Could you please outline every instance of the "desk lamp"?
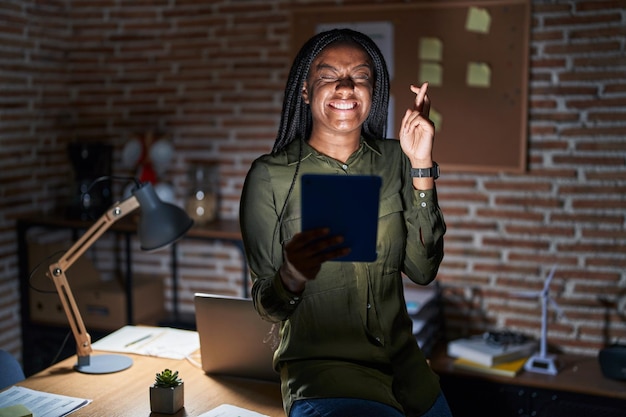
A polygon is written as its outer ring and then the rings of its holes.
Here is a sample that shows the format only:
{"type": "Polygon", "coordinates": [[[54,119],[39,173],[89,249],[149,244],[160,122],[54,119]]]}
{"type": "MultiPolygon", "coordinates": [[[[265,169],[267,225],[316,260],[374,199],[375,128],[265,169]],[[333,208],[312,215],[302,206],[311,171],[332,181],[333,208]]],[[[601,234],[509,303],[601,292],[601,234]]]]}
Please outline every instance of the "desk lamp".
{"type": "Polygon", "coordinates": [[[143,184],[137,183],[137,187],[129,198],[110,207],[58,261],[50,265],[47,274],[53,281],[72,330],[77,346],[77,362],[74,368],[79,372],[91,374],[102,374],[118,372],[128,368],[132,365],[132,359],[121,355],[102,355],[92,356],[91,338],[87,331],[66,277],[66,272],[86,250],[94,244],[100,236],[116,222],[141,206],[141,211],[138,226],[138,234],[142,251],[154,250],[172,243],[184,235],[194,223],[181,208],[161,201],[150,183],[143,184]]]}

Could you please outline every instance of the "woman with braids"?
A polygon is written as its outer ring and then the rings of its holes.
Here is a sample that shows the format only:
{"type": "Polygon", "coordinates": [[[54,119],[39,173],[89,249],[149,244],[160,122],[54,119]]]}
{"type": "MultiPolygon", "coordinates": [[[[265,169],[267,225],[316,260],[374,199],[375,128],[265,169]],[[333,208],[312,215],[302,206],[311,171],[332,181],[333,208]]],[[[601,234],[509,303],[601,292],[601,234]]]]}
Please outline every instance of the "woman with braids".
{"type": "Polygon", "coordinates": [[[350,29],[335,29],[313,36],[302,48],[295,59],[287,82],[279,131],[272,152],[255,160],[246,178],[240,204],[240,224],[253,282],[252,297],[256,309],[262,318],[275,323],[279,328],[274,364],[280,374],[284,407],[288,416],[396,417],[405,416],[450,416],[450,411],[440,389],[438,378],[431,370],[414,337],[403,294],[402,272],[417,284],[427,284],[434,279],[443,256],[444,221],[436,197],[433,173],[437,168],[432,159],[434,127],[428,116],[430,102],[426,93],[427,85],[407,87],[415,94],[414,103],[402,120],[398,139],[385,139],[390,78],[382,54],[369,37],[350,29]],[[377,175],[382,178],[377,243],[377,259],[373,262],[332,262],[336,258],[346,255],[349,249],[341,247],[341,236],[330,236],[327,229],[300,231],[300,176],[305,173],[324,173],[342,175],[377,175]]]}

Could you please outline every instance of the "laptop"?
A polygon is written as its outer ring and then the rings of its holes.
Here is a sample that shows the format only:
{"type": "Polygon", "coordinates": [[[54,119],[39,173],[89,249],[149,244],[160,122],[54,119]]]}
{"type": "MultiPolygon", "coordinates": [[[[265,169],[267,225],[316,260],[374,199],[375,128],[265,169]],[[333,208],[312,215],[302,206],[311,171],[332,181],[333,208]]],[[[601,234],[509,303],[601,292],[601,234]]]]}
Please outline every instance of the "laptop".
{"type": "Polygon", "coordinates": [[[272,367],[273,352],[271,332],[272,324],[262,319],[255,310],[251,299],[203,293],[195,293],[194,298],[196,328],[199,335],[202,368],[205,373],[212,375],[223,375],[272,381],[279,381],[279,375],[272,367]]]}

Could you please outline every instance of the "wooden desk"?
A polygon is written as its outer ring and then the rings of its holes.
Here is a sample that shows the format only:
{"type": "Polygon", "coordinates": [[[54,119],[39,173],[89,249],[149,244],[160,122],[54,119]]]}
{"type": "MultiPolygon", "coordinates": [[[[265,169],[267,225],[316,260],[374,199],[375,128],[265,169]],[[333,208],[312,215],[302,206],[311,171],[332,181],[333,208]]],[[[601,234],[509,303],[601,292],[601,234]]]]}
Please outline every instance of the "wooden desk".
{"type": "Polygon", "coordinates": [[[66,359],[51,367],[31,376],[17,385],[46,392],[94,400],[91,404],[71,414],[72,417],[89,416],[125,417],[130,416],[156,416],[161,414],[151,414],[149,402],[149,388],[152,384],[156,373],[168,368],[178,371],[184,382],[184,408],[172,416],[176,417],[200,415],[224,403],[235,405],[273,417],[284,417],[279,383],[224,377],[210,377],[187,360],[175,360],[128,354],[124,354],[133,359],[134,363],[129,369],[116,373],[101,375],[90,375],[77,372],[72,368],[76,361],[75,356],[66,359]]]}
{"type": "Polygon", "coordinates": [[[559,356],[562,365],[558,374],[553,376],[523,371],[514,378],[476,373],[453,368],[454,359],[446,355],[445,346],[436,348],[431,358],[431,366],[441,378],[441,382],[455,417],[474,416],[479,409],[480,415],[499,417],[513,415],[518,416],[555,417],[559,416],[574,417],[581,416],[626,417],[626,381],[611,380],[603,376],[596,357],[564,354],[559,356]]]}

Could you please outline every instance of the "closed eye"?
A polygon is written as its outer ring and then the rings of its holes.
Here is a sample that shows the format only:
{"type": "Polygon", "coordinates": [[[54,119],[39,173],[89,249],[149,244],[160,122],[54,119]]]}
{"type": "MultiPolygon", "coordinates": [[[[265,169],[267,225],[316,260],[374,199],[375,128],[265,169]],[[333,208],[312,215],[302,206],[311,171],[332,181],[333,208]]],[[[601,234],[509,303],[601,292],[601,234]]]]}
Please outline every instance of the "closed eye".
{"type": "Polygon", "coordinates": [[[339,77],[335,75],[326,75],[322,74],[319,78],[324,81],[327,82],[335,82],[340,81],[345,79],[349,79],[351,80],[355,83],[362,83],[370,80],[369,74],[361,73],[363,74],[356,74],[352,76],[346,77],[339,77]]]}

